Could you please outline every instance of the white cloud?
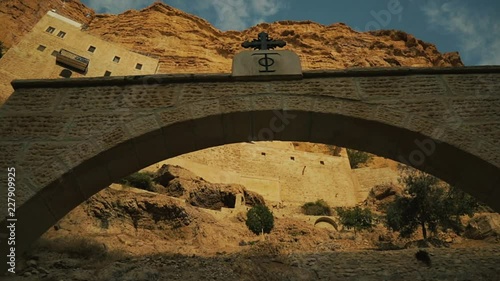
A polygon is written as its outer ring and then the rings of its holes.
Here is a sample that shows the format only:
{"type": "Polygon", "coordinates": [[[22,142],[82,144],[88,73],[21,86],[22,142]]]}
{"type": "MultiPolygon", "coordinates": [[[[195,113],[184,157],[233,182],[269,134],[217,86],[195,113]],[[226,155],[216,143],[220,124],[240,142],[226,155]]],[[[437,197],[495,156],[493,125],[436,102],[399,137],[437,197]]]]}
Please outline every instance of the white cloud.
{"type": "Polygon", "coordinates": [[[206,12],[213,9],[216,17],[214,25],[220,29],[225,30],[241,30],[247,28],[252,25],[260,23],[265,21],[267,17],[272,16],[279,12],[284,6],[280,0],[196,0],[191,4],[196,5],[196,9],[201,12],[206,12]]]}
{"type": "Polygon", "coordinates": [[[450,1],[430,1],[422,6],[422,10],[427,17],[428,23],[436,27],[444,28],[449,33],[458,36],[460,44],[459,49],[461,54],[464,58],[469,57],[474,57],[479,58],[478,64],[483,65],[500,65],[500,30],[500,20],[490,16],[477,10],[468,9],[463,1],[454,0],[450,1]]]}
{"type": "Polygon", "coordinates": [[[251,2],[252,8],[256,13],[261,15],[262,16],[271,16],[277,13],[283,6],[279,3],[282,3],[278,1],[262,0],[252,0],[251,2]]]}
{"type": "MultiPolygon", "coordinates": [[[[187,12],[196,12],[206,19],[213,19],[213,24],[218,28],[224,30],[241,30],[262,22],[266,21],[268,17],[275,15],[287,5],[280,0],[187,0],[172,0],[168,1],[162,1],[168,4],[172,4],[177,7],[187,12]]],[[[156,0],[83,0],[83,2],[100,13],[105,13],[118,14],[130,9],[141,9],[152,4],[156,0]]]]}

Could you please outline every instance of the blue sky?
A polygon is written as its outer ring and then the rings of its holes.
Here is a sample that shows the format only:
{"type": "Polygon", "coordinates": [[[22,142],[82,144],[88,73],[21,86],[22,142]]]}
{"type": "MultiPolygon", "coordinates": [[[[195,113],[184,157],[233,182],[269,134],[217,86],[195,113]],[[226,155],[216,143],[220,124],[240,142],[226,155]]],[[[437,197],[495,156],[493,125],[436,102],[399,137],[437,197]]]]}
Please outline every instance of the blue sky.
{"type": "MultiPolygon", "coordinates": [[[[207,20],[221,30],[241,30],[261,22],[271,22],[281,20],[310,20],[327,25],[338,22],[342,22],[359,31],[364,31],[378,29],[399,29],[414,35],[418,38],[436,45],[440,52],[460,51],[463,62],[467,65],[500,65],[500,0],[336,0],[178,0],[162,0],[167,4],[189,13],[194,14],[207,20]]],[[[141,9],[152,4],[156,0],[81,0],[88,6],[100,13],[108,13],[117,14],[130,9],[141,9]]]]}

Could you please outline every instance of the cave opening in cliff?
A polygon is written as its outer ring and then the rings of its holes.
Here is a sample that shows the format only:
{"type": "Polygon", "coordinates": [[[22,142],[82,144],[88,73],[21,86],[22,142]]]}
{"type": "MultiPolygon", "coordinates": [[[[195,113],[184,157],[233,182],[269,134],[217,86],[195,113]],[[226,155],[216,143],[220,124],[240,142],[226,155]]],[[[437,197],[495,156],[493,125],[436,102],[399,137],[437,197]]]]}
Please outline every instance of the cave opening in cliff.
{"type": "Polygon", "coordinates": [[[222,202],[226,208],[235,208],[236,202],[236,195],[232,193],[227,193],[222,196],[222,202]]]}

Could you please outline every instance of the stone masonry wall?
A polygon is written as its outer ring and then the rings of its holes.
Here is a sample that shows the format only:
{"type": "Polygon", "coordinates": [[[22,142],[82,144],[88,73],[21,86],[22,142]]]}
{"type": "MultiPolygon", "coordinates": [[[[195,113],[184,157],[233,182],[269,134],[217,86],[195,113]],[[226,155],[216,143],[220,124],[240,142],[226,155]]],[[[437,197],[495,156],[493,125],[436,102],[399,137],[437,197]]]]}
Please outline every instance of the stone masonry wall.
{"type": "Polygon", "coordinates": [[[293,144],[284,141],[280,148],[274,141],[271,145],[267,142],[256,142],[254,143],[240,143],[211,148],[182,155],[150,166],[148,170],[152,171],[163,164],[169,164],[178,165],[190,170],[199,176],[209,181],[225,183],[234,183],[243,184],[247,189],[260,193],[270,205],[297,206],[307,202],[323,199],[332,206],[353,206],[365,198],[359,198],[357,179],[353,177],[347,157],[339,157],[293,150],[293,144]]]}
{"type": "MultiPolygon", "coordinates": [[[[213,114],[251,110],[295,109],[341,115],[370,120],[431,136],[469,152],[496,166],[500,167],[500,155],[498,148],[500,133],[498,129],[500,106],[498,93],[500,89],[498,73],[484,74],[404,75],[399,76],[310,78],[293,81],[251,82],[234,82],[172,83],[160,85],[92,86],[92,79],[75,87],[70,84],[80,82],[75,79],[49,83],[68,83],[68,86],[59,86],[19,88],[12,97],[0,110],[0,164],[4,167],[15,165],[26,175],[20,181],[20,186],[29,185],[19,198],[21,204],[46,185],[58,178],[65,171],[87,158],[155,128],[160,128],[179,121],[192,119],[213,114]],[[55,161],[55,156],[63,158],[55,161]]],[[[377,143],[373,140],[361,140],[351,137],[348,142],[355,146],[380,147],[382,153],[395,153],[392,143],[377,143]]],[[[332,132],[316,126],[318,138],[333,138],[332,132]]],[[[271,116],[253,120],[255,126],[268,127],[271,116]]],[[[294,121],[290,126],[292,132],[307,127],[306,121],[294,121]]],[[[236,124],[226,123],[238,130],[243,130],[249,117],[236,124]]],[[[117,78],[106,83],[122,83],[123,79],[117,78]]],[[[193,142],[184,142],[194,150],[198,150],[193,142]]],[[[361,70],[355,75],[363,75],[371,70],[361,70]]],[[[200,126],[196,130],[203,134],[204,127],[200,126]]],[[[409,151],[404,157],[410,157],[414,151],[409,151]]],[[[217,128],[210,128],[212,133],[218,133],[217,128]]],[[[153,79],[171,79],[167,76],[153,79]]],[[[363,131],[352,132],[359,135],[363,131]]],[[[341,136],[336,136],[341,142],[341,136]]]]}
{"type": "Polygon", "coordinates": [[[359,192],[361,200],[366,199],[370,191],[373,187],[377,185],[390,184],[397,184],[399,176],[398,172],[393,170],[389,168],[371,168],[367,167],[365,168],[359,168],[352,171],[354,175],[358,180],[360,188],[359,192]]]}

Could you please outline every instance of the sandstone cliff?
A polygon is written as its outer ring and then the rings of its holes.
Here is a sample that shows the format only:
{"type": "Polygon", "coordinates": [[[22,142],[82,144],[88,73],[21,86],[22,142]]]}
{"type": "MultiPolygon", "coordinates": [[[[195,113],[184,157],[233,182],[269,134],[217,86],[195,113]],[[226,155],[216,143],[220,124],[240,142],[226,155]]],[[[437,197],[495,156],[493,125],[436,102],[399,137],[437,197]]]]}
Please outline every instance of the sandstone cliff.
{"type": "Polygon", "coordinates": [[[232,56],[243,48],[239,47],[242,41],[254,39],[259,32],[266,31],[273,37],[284,39],[287,43],[286,49],[294,50],[301,58],[304,69],[318,69],[381,66],[463,66],[458,53],[441,54],[433,44],[424,42],[405,32],[395,31],[357,32],[341,22],[327,26],[308,21],[280,21],[269,24],[263,23],[240,32],[236,31],[221,32],[204,20],[163,4],[157,3],[140,11],[131,10],[119,15],[97,15],[90,24],[89,32],[114,42],[122,44],[131,49],[159,57],[161,62],[159,72],[230,72],[232,56]]]}
{"type": "Polygon", "coordinates": [[[219,210],[223,207],[230,208],[234,208],[237,204],[237,195],[240,194],[244,199],[244,204],[250,206],[260,205],[265,205],[265,200],[261,195],[247,190],[244,186],[237,184],[221,184],[209,182],[187,170],[179,166],[168,165],[164,165],[156,172],[154,181],[158,183],[155,192],[177,198],[181,198],[193,206],[215,210],[219,210]]]}
{"type": "Polygon", "coordinates": [[[8,49],[9,48],[19,43],[23,36],[28,33],[37,22],[49,11],[54,9],[57,13],[81,23],[88,23],[90,19],[94,16],[95,12],[91,9],[82,4],[79,0],[44,0],[40,1],[36,0],[2,0],[0,3],[0,25],[2,28],[0,35],[0,39],[8,49]]]}
{"type": "Polygon", "coordinates": [[[353,67],[392,66],[463,66],[458,53],[441,54],[433,44],[424,42],[402,31],[393,31],[357,32],[342,23],[337,23],[327,26],[308,21],[282,21],[269,24],[263,23],[243,31],[231,31],[223,32],[215,28],[205,20],[158,2],[140,11],[130,10],[118,15],[98,14],[86,7],[77,0],[61,2],[57,0],[38,1],[30,0],[9,0],[0,2],[0,25],[9,31],[0,34],[0,39],[8,47],[17,43],[48,10],[55,9],[61,14],[88,25],[88,32],[105,39],[122,45],[134,51],[160,58],[159,73],[171,73],[230,72],[232,56],[241,50],[240,44],[245,40],[254,39],[259,32],[266,31],[273,37],[284,39],[289,44],[284,48],[295,51],[301,58],[304,69],[325,69],[353,67]]]}

